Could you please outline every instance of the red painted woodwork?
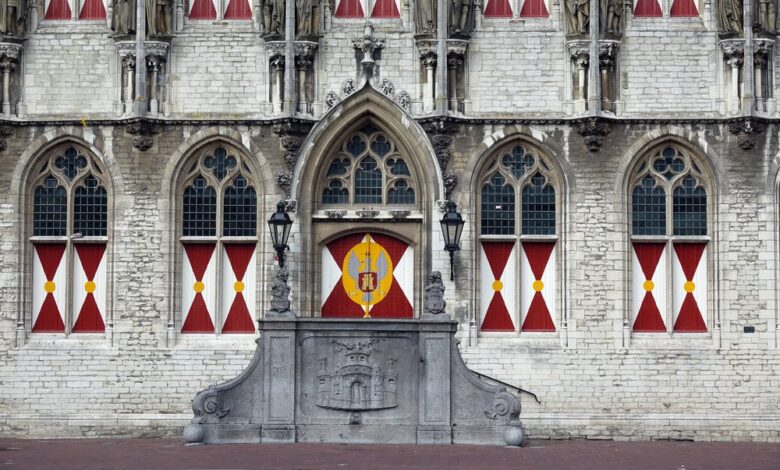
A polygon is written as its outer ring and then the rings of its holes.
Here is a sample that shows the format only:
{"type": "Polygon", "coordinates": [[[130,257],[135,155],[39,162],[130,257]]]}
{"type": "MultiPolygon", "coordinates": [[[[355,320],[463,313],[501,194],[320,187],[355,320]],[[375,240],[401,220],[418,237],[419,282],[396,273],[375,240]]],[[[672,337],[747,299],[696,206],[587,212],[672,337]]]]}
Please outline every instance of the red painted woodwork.
{"type": "Polygon", "coordinates": [[[216,19],[216,11],[212,0],[193,0],[193,5],[190,11],[189,16],[190,19],[216,19]]]}
{"type": "MultiPolygon", "coordinates": [[[[98,306],[93,292],[88,292],[78,314],[76,322],[73,328],[73,333],[92,332],[105,332],[105,327],[104,322],[98,306]]],[[[94,281],[97,270],[104,255],[106,247],[104,244],[77,244],[76,249],[77,257],[86,275],[87,281],[94,281]]],[[[74,286],[75,289],[83,288],[83,286],[74,286]]]]}
{"type": "MultiPolygon", "coordinates": [[[[64,325],[61,314],[54,297],[53,292],[47,292],[45,298],[32,329],[33,332],[64,332],[64,325]]],[[[35,249],[41,264],[46,280],[53,282],[54,278],[62,260],[66,245],[64,244],[36,244],[35,249]]],[[[55,289],[63,289],[67,286],[55,286],[55,289]]]]}
{"type": "Polygon", "coordinates": [[[658,0],[637,0],[636,6],[633,14],[636,17],[662,17],[662,11],[658,0]]]}
{"type": "MultiPolygon", "coordinates": [[[[255,333],[254,323],[245,300],[243,292],[236,292],[235,296],[227,315],[222,331],[224,333],[255,333]]],[[[248,244],[233,244],[225,245],[225,250],[231,266],[237,281],[242,282],[246,273],[247,268],[255,251],[255,243],[248,244]]],[[[245,286],[245,288],[254,288],[254,286],[245,286]]]]}
{"type": "Polygon", "coordinates": [[[521,9],[520,17],[534,17],[545,18],[549,16],[544,0],[525,0],[521,9]]]}
{"type": "MultiPolygon", "coordinates": [[[[501,291],[494,291],[493,297],[490,302],[481,325],[481,331],[514,331],[515,328],[501,291]]],[[[494,279],[499,280],[501,279],[514,246],[515,242],[483,242],[482,245],[484,251],[494,279]]]]}
{"type": "MultiPolygon", "coordinates": [[[[687,292],[684,298],[681,308],[674,325],[674,332],[706,332],[707,328],[704,322],[702,313],[696,300],[692,292],[687,292]]],[[[695,274],[700,263],[706,244],[702,243],[681,243],[673,245],[687,282],[692,281],[695,274]]],[[[698,286],[698,288],[706,288],[706,286],[698,286]]],[[[682,286],[675,286],[678,288],[682,286]]]]}
{"type": "Polygon", "coordinates": [[[484,13],[484,17],[489,18],[512,18],[512,11],[508,0],[488,0],[488,3],[484,13]]]}
{"type": "MultiPolygon", "coordinates": [[[[548,306],[541,291],[536,291],[533,297],[521,329],[521,331],[555,332],[555,327],[548,306]]],[[[547,267],[555,243],[546,242],[542,243],[523,243],[522,246],[527,258],[533,274],[536,280],[541,280],[547,267]]]]}
{"type": "MultiPolygon", "coordinates": [[[[394,272],[388,293],[382,300],[371,307],[370,314],[371,318],[413,318],[413,306],[397,280],[394,272]]],[[[362,317],[366,314],[364,308],[353,301],[347,294],[340,278],[323,304],[321,313],[323,317],[362,317]]],[[[341,267],[349,251],[357,244],[361,243],[367,234],[362,232],[342,237],[327,244],[327,248],[337,265],[341,267]]],[[[385,249],[395,269],[408,248],[408,244],[396,238],[386,235],[371,233],[370,237],[385,249]]]]}
{"type": "Polygon", "coordinates": [[[81,9],[79,19],[83,20],[102,19],[106,19],[106,12],[102,0],[85,0],[85,1],[81,9]]]}
{"type": "MultiPolygon", "coordinates": [[[[214,325],[205,302],[202,292],[197,292],[186,316],[182,329],[182,333],[214,333],[214,325]]],[[[215,248],[215,244],[184,244],[184,250],[194,274],[196,282],[202,282],[215,248]]]]}
{"type": "MultiPolygon", "coordinates": [[[[633,331],[642,332],[665,332],[666,328],[652,291],[646,291],[636,318],[633,325],[633,331]]],[[[652,280],[665,247],[665,243],[635,243],[633,247],[646,280],[652,280]]]]}
{"type": "Polygon", "coordinates": [[[68,0],[51,0],[45,14],[44,19],[49,20],[54,20],[71,19],[72,16],[68,0]]]}
{"type": "Polygon", "coordinates": [[[230,0],[224,15],[224,19],[252,19],[252,12],[248,0],[230,0]]]}
{"type": "Polygon", "coordinates": [[[670,10],[670,17],[694,17],[699,16],[698,10],[694,0],[674,0],[674,1],[670,10]]]}
{"type": "Polygon", "coordinates": [[[371,17],[376,18],[399,18],[400,16],[395,0],[377,0],[371,13],[371,17]]]}
{"type": "Polygon", "coordinates": [[[362,18],[365,16],[360,0],[341,0],[336,10],[335,16],[338,18],[362,18]]]}

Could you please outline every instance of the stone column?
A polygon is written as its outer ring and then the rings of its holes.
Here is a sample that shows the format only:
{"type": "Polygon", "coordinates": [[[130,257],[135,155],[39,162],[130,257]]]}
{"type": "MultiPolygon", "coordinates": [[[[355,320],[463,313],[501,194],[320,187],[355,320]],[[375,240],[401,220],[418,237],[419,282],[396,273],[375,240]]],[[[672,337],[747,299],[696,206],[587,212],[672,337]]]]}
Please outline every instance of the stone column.
{"type": "Polygon", "coordinates": [[[0,71],[2,71],[3,88],[2,93],[2,115],[7,118],[11,116],[12,109],[11,100],[11,94],[10,83],[12,74],[15,69],[22,50],[22,46],[18,44],[8,43],[0,43],[0,71]]]}
{"type": "Polygon", "coordinates": [[[296,1],[288,0],[285,4],[285,56],[284,68],[286,79],[284,82],[284,112],[286,116],[293,117],[297,108],[295,95],[296,93],[295,72],[295,52],[294,41],[295,35],[296,1]]]}
{"type": "Polygon", "coordinates": [[[730,86],[728,92],[728,112],[733,113],[738,113],[740,108],[741,87],[740,76],[740,69],[743,63],[744,49],[744,41],[740,39],[729,39],[719,41],[728,68],[727,73],[730,74],[730,86]]]}
{"type": "Polygon", "coordinates": [[[158,41],[147,41],[145,46],[146,54],[146,61],[149,71],[149,113],[157,116],[160,112],[160,99],[162,95],[162,80],[160,80],[160,73],[166,62],[169,49],[169,43],[158,41]]]}
{"type": "MultiPolygon", "coordinates": [[[[147,87],[146,64],[146,60],[138,60],[135,65],[135,96],[133,104],[133,112],[139,116],[144,116],[147,112],[148,108],[147,97],[145,96],[147,87]]],[[[135,53],[135,58],[145,58],[146,15],[145,10],[146,1],[136,1],[136,8],[137,12],[136,21],[136,30],[135,53]]]]}
{"type": "Polygon", "coordinates": [[[285,70],[285,57],[281,55],[277,55],[271,58],[271,64],[273,76],[272,97],[272,114],[280,114],[282,111],[282,106],[285,70]]]}
{"type": "Polygon", "coordinates": [[[296,62],[296,66],[298,73],[298,104],[297,109],[299,113],[310,114],[311,99],[308,95],[307,90],[307,83],[314,80],[311,74],[315,51],[317,47],[317,43],[306,41],[296,41],[295,46],[296,62]]]}
{"type": "Polygon", "coordinates": [[[754,49],[754,71],[756,110],[759,111],[774,114],[776,106],[772,95],[771,82],[771,78],[769,74],[770,69],[769,65],[772,58],[772,52],[774,41],[770,39],[760,39],[756,38],[753,43],[754,49]]]}
{"type": "Polygon", "coordinates": [[[456,39],[450,39],[448,42],[447,63],[448,69],[448,82],[449,110],[456,113],[460,112],[460,103],[464,100],[465,96],[460,97],[457,95],[459,82],[465,79],[465,72],[464,68],[466,51],[469,41],[456,39]]]}
{"type": "Polygon", "coordinates": [[[743,114],[749,115],[753,114],[755,99],[754,80],[753,76],[754,72],[753,63],[753,31],[751,24],[753,0],[744,0],[743,5],[744,45],[743,64],[744,62],[742,87],[741,106],[743,114]]]}
{"type": "MultiPolygon", "coordinates": [[[[586,94],[587,108],[588,114],[598,114],[601,107],[601,100],[600,98],[601,90],[598,84],[600,80],[600,76],[597,64],[595,64],[588,69],[588,80],[586,94]]],[[[599,0],[590,0],[590,18],[589,22],[590,46],[590,57],[595,58],[599,56],[600,47],[599,40],[600,17],[599,0]]]]}
{"type": "Polygon", "coordinates": [[[618,86],[615,66],[620,43],[613,40],[602,40],[599,44],[599,56],[601,100],[601,109],[616,113],[616,108],[617,92],[618,86]]]}
{"type": "Polygon", "coordinates": [[[567,48],[571,58],[571,62],[575,69],[577,78],[573,80],[572,87],[572,98],[575,113],[584,113],[586,110],[586,101],[588,97],[587,80],[589,64],[590,48],[589,40],[575,40],[567,43],[567,48]]]}
{"type": "Polygon", "coordinates": [[[133,106],[135,95],[135,77],[136,59],[135,50],[132,43],[122,42],[117,44],[121,67],[120,80],[122,108],[122,114],[131,114],[133,111],[133,106]]]}
{"type": "Polygon", "coordinates": [[[426,78],[426,82],[423,87],[422,94],[422,111],[425,113],[432,113],[436,108],[435,98],[436,88],[436,71],[438,55],[437,51],[436,42],[432,40],[418,40],[417,45],[420,55],[420,59],[426,78]]]}
{"type": "MultiPolygon", "coordinates": [[[[437,0],[437,55],[444,61],[446,60],[447,52],[448,24],[449,0],[437,0]]],[[[445,65],[441,64],[438,71],[437,78],[438,82],[434,88],[436,101],[436,108],[440,114],[447,114],[448,103],[446,95],[448,90],[447,83],[447,71],[445,65]]]]}

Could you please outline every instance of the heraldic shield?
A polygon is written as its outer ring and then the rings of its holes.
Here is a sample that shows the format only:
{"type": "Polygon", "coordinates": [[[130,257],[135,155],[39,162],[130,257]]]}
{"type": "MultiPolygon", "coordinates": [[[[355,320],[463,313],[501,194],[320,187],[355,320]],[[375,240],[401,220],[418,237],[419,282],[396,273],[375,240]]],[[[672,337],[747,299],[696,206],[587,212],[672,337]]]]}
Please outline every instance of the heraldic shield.
{"type": "Polygon", "coordinates": [[[413,249],[408,243],[388,235],[373,233],[354,233],[329,242],[322,250],[322,317],[404,318],[413,318],[413,249]]]}

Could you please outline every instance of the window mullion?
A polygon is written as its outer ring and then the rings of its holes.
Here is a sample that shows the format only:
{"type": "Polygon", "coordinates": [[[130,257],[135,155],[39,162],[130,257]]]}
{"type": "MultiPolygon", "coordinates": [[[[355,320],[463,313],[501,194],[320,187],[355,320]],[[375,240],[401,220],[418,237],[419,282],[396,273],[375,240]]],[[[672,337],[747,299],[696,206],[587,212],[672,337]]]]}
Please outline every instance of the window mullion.
{"type": "Polygon", "coordinates": [[[72,331],[74,313],[72,308],[74,284],[73,279],[74,248],[72,237],[73,233],[74,215],[73,186],[69,184],[66,188],[66,245],[65,258],[66,300],[63,309],[63,317],[65,335],[69,336],[72,331]]]}
{"type": "Polygon", "coordinates": [[[222,317],[226,313],[222,311],[223,283],[222,261],[223,251],[222,245],[223,243],[223,211],[224,185],[216,187],[217,194],[216,201],[216,237],[214,258],[215,262],[215,293],[214,332],[217,336],[221,334],[222,317]]]}

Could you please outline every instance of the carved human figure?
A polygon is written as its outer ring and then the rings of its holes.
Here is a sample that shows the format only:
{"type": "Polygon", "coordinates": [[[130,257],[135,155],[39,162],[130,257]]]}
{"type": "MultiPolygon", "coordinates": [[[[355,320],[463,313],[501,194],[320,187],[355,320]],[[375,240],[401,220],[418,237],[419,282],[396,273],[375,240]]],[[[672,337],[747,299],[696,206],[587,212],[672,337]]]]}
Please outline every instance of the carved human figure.
{"type": "Polygon", "coordinates": [[[567,32],[570,34],[587,34],[589,25],[590,0],[565,0],[565,12],[567,28],[567,32]]]}
{"type": "Polygon", "coordinates": [[[743,4],[742,0],[719,0],[717,8],[717,16],[719,31],[722,33],[741,33],[743,29],[743,4]]]}
{"type": "Polygon", "coordinates": [[[147,36],[170,35],[171,4],[171,0],[145,0],[146,4],[145,13],[146,11],[147,28],[146,32],[147,36]]]}
{"type": "Polygon", "coordinates": [[[600,32],[604,34],[619,35],[622,31],[622,22],[623,4],[622,0],[600,0],[600,32]]]}
{"type": "Polygon", "coordinates": [[[0,0],[0,33],[9,35],[20,36],[24,34],[25,25],[27,10],[27,4],[26,0],[0,0]]]}
{"type": "Polygon", "coordinates": [[[113,8],[111,25],[111,29],[118,34],[129,34],[135,31],[136,27],[136,0],[113,0],[113,8]]]}
{"type": "Polygon", "coordinates": [[[296,6],[295,10],[296,14],[296,36],[303,37],[311,36],[313,32],[312,23],[312,0],[296,0],[296,6]]]}
{"type": "Polygon", "coordinates": [[[261,7],[264,36],[284,36],[285,11],[285,0],[263,0],[262,7],[261,7]]]}
{"type": "Polygon", "coordinates": [[[449,31],[457,35],[469,35],[473,28],[473,20],[474,0],[450,0],[449,31]]]}
{"type": "Polygon", "coordinates": [[[776,0],[757,0],[757,14],[756,23],[766,32],[771,33],[775,33],[777,29],[776,26],[777,13],[776,0]]]}
{"type": "Polygon", "coordinates": [[[415,8],[416,34],[424,34],[435,35],[437,28],[437,0],[419,0],[415,2],[415,8]]]}

